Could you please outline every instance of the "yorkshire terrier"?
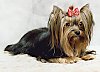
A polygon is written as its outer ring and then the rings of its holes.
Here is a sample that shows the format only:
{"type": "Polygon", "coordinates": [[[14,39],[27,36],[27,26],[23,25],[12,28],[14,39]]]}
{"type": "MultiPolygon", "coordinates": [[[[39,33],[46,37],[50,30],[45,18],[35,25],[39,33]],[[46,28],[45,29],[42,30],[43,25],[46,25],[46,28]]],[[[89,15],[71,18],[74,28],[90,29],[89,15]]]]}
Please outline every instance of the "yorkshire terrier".
{"type": "Polygon", "coordinates": [[[56,6],[54,6],[49,18],[48,25],[48,27],[43,28],[35,29],[31,31],[30,31],[23,36],[18,43],[10,45],[7,46],[4,51],[8,51],[12,54],[14,55],[21,54],[27,54],[31,56],[35,57],[42,62],[60,63],[74,63],[81,59],[82,60],[91,60],[95,58],[95,52],[94,50],[90,51],[87,51],[87,46],[90,44],[92,32],[93,32],[93,27],[94,23],[92,14],[89,8],[89,5],[87,4],[84,6],[79,10],[78,8],[74,8],[73,6],[70,6],[67,12],[63,11],[63,10],[56,6]]]}

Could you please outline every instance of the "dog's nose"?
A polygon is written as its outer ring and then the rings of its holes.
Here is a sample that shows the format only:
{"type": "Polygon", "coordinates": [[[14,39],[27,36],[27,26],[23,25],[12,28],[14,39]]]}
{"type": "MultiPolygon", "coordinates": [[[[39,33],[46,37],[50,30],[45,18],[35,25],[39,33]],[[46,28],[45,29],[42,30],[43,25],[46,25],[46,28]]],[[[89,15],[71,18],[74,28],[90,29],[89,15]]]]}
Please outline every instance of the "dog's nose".
{"type": "Polygon", "coordinates": [[[80,35],[80,31],[76,31],[75,33],[76,35],[80,35]]]}

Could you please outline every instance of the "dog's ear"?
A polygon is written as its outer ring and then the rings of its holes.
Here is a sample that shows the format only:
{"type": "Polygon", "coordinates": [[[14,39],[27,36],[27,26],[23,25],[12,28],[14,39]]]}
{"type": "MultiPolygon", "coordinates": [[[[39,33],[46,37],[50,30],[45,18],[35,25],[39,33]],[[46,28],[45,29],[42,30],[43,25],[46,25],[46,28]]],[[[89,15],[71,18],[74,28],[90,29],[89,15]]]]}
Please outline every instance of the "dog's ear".
{"type": "Polygon", "coordinates": [[[57,19],[58,15],[60,18],[61,19],[64,15],[64,13],[62,9],[57,6],[54,5],[53,8],[52,13],[51,11],[50,18],[54,17],[52,18],[57,19]]]}
{"type": "MultiPolygon", "coordinates": [[[[49,17],[48,26],[51,25],[55,24],[54,23],[54,22],[58,21],[57,22],[62,20],[61,19],[63,16],[64,18],[64,13],[62,9],[56,6],[53,6],[53,8],[52,12],[51,12],[49,17]],[[60,20],[58,20],[58,19],[59,19],[60,20]]],[[[57,25],[58,25],[58,24],[57,23],[57,25]]]]}
{"type": "Polygon", "coordinates": [[[63,18],[63,13],[62,9],[56,6],[53,6],[53,9],[50,15],[48,23],[48,27],[51,33],[52,37],[52,42],[51,40],[52,44],[52,48],[56,45],[57,46],[59,38],[59,33],[61,22],[62,16],[63,18]]]}
{"type": "Polygon", "coordinates": [[[85,29],[85,31],[89,40],[90,43],[91,38],[92,30],[93,32],[93,27],[94,23],[92,13],[90,9],[89,8],[89,4],[87,4],[81,8],[80,11],[80,15],[82,19],[85,29]]]}
{"type": "Polygon", "coordinates": [[[80,11],[84,9],[85,8],[89,8],[89,4],[87,4],[83,6],[80,10],[80,11]]]}
{"type": "Polygon", "coordinates": [[[53,11],[51,11],[55,14],[57,11],[61,10],[59,7],[54,5],[53,7],[53,11]]]}

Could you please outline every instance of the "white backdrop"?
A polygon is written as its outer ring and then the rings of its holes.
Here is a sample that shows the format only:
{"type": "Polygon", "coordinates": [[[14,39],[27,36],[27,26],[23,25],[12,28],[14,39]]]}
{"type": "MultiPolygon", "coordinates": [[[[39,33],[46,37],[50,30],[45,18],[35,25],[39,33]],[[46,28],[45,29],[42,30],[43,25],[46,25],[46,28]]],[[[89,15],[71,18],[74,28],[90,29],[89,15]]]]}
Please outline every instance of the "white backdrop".
{"type": "Polygon", "coordinates": [[[53,7],[53,5],[56,5],[60,7],[65,10],[67,10],[67,9],[69,5],[73,5],[80,8],[87,3],[91,4],[90,5],[90,9],[92,10],[94,17],[95,23],[94,32],[91,44],[93,46],[99,46],[100,44],[100,31],[99,33],[100,27],[99,21],[100,17],[100,8],[99,10],[100,5],[100,1],[98,0],[0,0],[0,47],[3,48],[8,44],[16,43],[24,34],[30,30],[35,29],[33,28],[44,27],[47,25],[48,18],[51,11],[53,7]]]}

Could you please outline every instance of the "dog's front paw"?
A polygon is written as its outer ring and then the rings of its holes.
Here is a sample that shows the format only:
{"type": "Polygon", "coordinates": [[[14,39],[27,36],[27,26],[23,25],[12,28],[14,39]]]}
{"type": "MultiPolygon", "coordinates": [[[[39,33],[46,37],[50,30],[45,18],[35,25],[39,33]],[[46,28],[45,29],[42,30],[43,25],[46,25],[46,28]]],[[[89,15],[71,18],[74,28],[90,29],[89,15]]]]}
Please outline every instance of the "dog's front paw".
{"type": "Polygon", "coordinates": [[[84,53],[86,54],[91,54],[96,55],[96,51],[94,50],[89,50],[84,53]]]}
{"type": "Polygon", "coordinates": [[[82,55],[81,59],[86,61],[89,60],[93,60],[95,57],[96,56],[92,54],[88,54],[83,56],[82,55]]]}
{"type": "Polygon", "coordinates": [[[78,61],[82,59],[78,57],[67,57],[66,59],[66,63],[70,64],[78,62],[78,61]]]}
{"type": "Polygon", "coordinates": [[[49,62],[54,63],[65,63],[70,64],[75,63],[81,59],[82,58],[74,57],[67,57],[65,58],[57,58],[49,59],[49,62]]]}
{"type": "Polygon", "coordinates": [[[66,63],[66,58],[53,58],[48,60],[50,61],[48,62],[53,63],[66,63]]]}

